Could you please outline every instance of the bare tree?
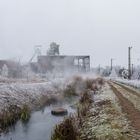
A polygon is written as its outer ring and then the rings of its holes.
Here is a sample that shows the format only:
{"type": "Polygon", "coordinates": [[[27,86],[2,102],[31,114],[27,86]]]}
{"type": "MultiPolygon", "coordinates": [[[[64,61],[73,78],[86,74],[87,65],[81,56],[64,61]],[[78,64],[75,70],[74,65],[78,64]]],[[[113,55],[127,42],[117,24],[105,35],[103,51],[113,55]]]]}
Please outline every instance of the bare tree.
{"type": "Polygon", "coordinates": [[[4,64],[2,68],[1,75],[4,77],[8,77],[9,70],[6,64],[4,64]]]}

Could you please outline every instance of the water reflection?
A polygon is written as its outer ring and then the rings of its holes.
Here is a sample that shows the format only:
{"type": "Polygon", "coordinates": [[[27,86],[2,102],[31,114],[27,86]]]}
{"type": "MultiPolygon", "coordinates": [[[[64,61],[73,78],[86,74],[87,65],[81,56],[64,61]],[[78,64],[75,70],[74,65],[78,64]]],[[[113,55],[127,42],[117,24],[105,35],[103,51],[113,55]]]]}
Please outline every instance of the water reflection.
{"type": "Polygon", "coordinates": [[[50,140],[50,137],[53,129],[56,124],[60,122],[60,121],[64,118],[60,116],[54,117],[56,116],[51,115],[51,109],[55,107],[55,106],[59,106],[63,107],[67,109],[68,109],[69,113],[76,111],[70,107],[70,104],[64,104],[60,103],[59,105],[58,104],[49,106],[42,110],[32,113],[31,117],[28,123],[24,124],[20,121],[18,121],[16,125],[11,128],[7,134],[3,134],[0,138],[0,140],[50,140]]]}

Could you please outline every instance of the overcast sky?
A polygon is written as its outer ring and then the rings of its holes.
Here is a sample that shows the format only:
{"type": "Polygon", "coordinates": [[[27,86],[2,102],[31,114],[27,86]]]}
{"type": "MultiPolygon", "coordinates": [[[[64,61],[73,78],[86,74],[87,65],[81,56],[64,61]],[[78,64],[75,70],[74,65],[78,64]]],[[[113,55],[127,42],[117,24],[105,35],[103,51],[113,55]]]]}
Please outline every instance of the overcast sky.
{"type": "Polygon", "coordinates": [[[128,46],[133,46],[132,53],[133,57],[132,59],[134,64],[140,63],[139,58],[140,60],[140,0],[0,0],[0,59],[7,59],[20,58],[24,61],[28,61],[32,56],[34,52],[34,45],[42,45],[42,54],[45,54],[50,42],[54,41],[60,44],[60,50],[61,54],[76,55],[91,55],[91,60],[92,66],[97,66],[100,64],[103,66],[110,65],[110,58],[115,58],[114,64],[127,65],[127,52],[128,46]]]}

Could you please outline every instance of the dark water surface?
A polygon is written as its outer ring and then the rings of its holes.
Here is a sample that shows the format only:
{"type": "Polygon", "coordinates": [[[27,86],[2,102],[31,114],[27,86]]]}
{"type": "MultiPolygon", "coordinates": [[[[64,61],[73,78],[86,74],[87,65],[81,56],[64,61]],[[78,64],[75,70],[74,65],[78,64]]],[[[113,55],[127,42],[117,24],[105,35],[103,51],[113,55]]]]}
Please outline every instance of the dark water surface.
{"type": "MultiPolygon", "coordinates": [[[[0,140],[50,140],[50,137],[54,127],[56,124],[63,120],[63,117],[58,117],[51,115],[51,109],[57,106],[59,107],[58,103],[56,106],[52,105],[48,107],[47,106],[44,110],[33,112],[31,115],[31,117],[28,123],[26,124],[24,124],[20,121],[18,121],[16,125],[10,128],[9,132],[0,136],[0,140]]],[[[76,111],[70,107],[70,104],[64,104],[60,106],[68,109],[69,113],[72,113],[76,111]]]]}

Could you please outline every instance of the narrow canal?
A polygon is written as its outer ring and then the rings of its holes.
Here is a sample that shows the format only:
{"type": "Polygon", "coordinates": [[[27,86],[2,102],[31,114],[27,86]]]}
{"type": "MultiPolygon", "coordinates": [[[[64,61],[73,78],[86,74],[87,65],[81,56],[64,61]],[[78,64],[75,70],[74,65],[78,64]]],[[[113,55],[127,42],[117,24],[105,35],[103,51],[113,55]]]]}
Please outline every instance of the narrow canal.
{"type": "Polygon", "coordinates": [[[58,125],[58,123],[63,120],[64,116],[54,116],[51,114],[51,110],[55,107],[62,107],[67,109],[69,113],[74,113],[75,111],[76,110],[71,107],[73,100],[72,102],[64,103],[58,103],[54,105],[51,105],[46,107],[42,110],[34,112],[31,115],[31,117],[28,123],[26,124],[24,124],[20,121],[17,122],[15,126],[11,127],[7,133],[5,134],[1,134],[0,139],[1,140],[50,140],[50,139],[53,129],[57,123],[58,125]]]}

